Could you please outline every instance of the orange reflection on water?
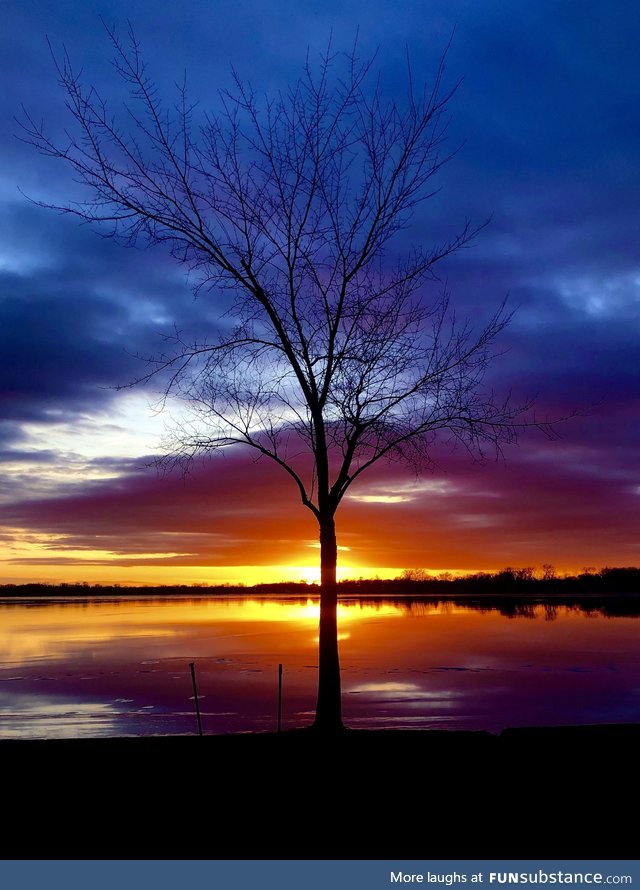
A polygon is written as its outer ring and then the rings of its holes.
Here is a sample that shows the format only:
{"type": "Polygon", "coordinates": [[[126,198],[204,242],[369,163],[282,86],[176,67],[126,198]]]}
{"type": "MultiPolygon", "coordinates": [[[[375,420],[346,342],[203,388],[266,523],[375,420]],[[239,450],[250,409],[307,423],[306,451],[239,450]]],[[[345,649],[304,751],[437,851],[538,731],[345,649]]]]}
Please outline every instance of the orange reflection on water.
{"type": "MultiPolygon", "coordinates": [[[[277,664],[284,663],[285,727],[306,725],[312,718],[317,680],[317,644],[318,602],[314,599],[205,598],[159,599],[125,597],[115,600],[0,602],[0,734],[21,736],[73,734],[103,735],[193,732],[193,699],[188,663],[196,662],[204,725],[207,732],[274,729],[277,664]]],[[[637,647],[638,617],[609,618],[568,608],[530,607],[525,617],[448,603],[348,600],[340,604],[338,616],[346,722],[353,726],[436,726],[495,729],[510,725],[637,720],[640,704],[640,654],[637,647]]]]}
{"type": "MultiPolygon", "coordinates": [[[[61,657],[80,648],[112,641],[122,644],[127,640],[139,640],[146,637],[156,640],[175,638],[187,631],[206,640],[219,635],[217,629],[233,623],[243,627],[249,623],[266,632],[270,625],[289,624],[300,628],[316,630],[319,618],[319,601],[309,598],[305,601],[291,600],[243,599],[218,597],[183,600],[132,599],[110,600],[103,599],[46,601],[23,603],[15,599],[2,603],[2,622],[0,626],[0,663],[32,658],[61,657]]],[[[338,618],[340,625],[368,619],[403,615],[399,607],[386,603],[374,604],[351,603],[338,605],[338,618]]]]}

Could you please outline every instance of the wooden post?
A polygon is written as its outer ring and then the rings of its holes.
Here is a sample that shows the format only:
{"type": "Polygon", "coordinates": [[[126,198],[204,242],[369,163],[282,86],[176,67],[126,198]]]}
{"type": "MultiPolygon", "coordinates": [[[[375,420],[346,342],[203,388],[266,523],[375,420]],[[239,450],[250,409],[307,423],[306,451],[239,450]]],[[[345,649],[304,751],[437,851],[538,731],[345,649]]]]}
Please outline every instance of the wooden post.
{"type": "Polygon", "coordinates": [[[197,687],[195,669],[195,663],[191,662],[189,665],[191,673],[193,689],[198,728],[198,732],[199,736],[203,736],[202,726],[197,687]]]}
{"type": "Polygon", "coordinates": [[[280,733],[281,731],[282,703],[282,683],[283,667],[282,663],[279,663],[278,668],[278,700],[277,723],[277,732],[280,733]]]}

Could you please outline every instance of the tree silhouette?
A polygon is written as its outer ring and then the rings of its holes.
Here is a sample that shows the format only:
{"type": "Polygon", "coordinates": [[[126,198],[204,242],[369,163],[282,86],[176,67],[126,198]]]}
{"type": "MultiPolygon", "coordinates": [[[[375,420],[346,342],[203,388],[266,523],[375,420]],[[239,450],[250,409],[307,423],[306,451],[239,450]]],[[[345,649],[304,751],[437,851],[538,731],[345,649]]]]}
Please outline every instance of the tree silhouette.
{"type": "Polygon", "coordinates": [[[192,409],[189,421],[174,430],[163,460],[169,465],[240,444],[277,463],[291,478],[303,505],[313,513],[319,525],[321,580],[318,694],[315,727],[329,730],[342,727],[339,660],[337,639],[336,512],[349,487],[369,468],[384,458],[399,459],[418,469],[430,464],[435,439],[443,433],[478,455],[514,440],[524,409],[496,397],[482,384],[497,337],[510,319],[503,304],[480,331],[454,318],[446,289],[437,283],[435,265],[469,243],[481,227],[465,222],[456,236],[434,246],[405,249],[395,236],[407,227],[417,206],[434,194],[433,179],[452,153],[446,153],[447,106],[456,88],[444,89],[444,52],[431,85],[416,91],[409,64],[402,101],[386,96],[371,59],[360,62],[356,48],[344,55],[328,50],[314,67],[308,58],[299,78],[285,93],[263,99],[235,73],[232,89],[219,92],[215,109],[198,123],[185,86],[179,88],[176,106],[166,109],[147,72],[133,31],[123,40],[108,28],[118,77],[128,86],[129,100],[116,115],[93,86],[84,87],[66,52],[54,59],[73,124],[64,142],[57,142],[25,111],[22,137],[45,154],[66,162],[89,191],[88,201],[55,208],[97,225],[126,244],[165,245],[214,298],[226,290],[226,323],[191,343],[177,331],[163,354],[152,358],[143,379],[163,374],[165,391],[186,399],[192,409]]]}

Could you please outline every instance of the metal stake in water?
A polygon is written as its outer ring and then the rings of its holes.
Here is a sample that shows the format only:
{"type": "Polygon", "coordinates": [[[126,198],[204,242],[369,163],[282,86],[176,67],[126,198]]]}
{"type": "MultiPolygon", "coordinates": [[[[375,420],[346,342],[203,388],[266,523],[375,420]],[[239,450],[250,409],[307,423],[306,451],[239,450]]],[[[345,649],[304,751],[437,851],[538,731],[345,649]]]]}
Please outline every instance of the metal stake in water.
{"type": "Polygon", "coordinates": [[[278,668],[278,699],[277,722],[277,732],[280,733],[281,731],[282,703],[282,683],[283,667],[282,663],[279,663],[278,668]]]}
{"type": "Polygon", "coordinates": [[[198,732],[199,736],[203,736],[201,717],[199,703],[194,662],[189,663],[191,673],[193,689],[198,728],[198,732]]]}

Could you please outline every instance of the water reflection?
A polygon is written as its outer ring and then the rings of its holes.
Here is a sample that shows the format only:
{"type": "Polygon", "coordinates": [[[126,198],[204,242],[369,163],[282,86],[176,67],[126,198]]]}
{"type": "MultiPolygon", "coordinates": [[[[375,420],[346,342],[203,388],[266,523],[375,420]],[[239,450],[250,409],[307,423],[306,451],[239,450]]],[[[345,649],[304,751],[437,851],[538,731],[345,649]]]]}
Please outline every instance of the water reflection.
{"type": "MultiPolygon", "coordinates": [[[[188,599],[113,599],[8,601],[0,604],[0,737],[92,736],[195,732],[195,717],[188,663],[196,662],[204,732],[255,731],[275,729],[278,662],[284,663],[284,727],[309,724],[315,703],[318,603],[311,599],[253,599],[193,597],[188,599]]],[[[638,600],[630,597],[599,602],[536,603],[503,599],[488,600],[350,599],[341,604],[339,614],[346,722],[353,726],[391,726],[501,729],[507,726],[570,723],[638,721],[640,706],[640,657],[637,646],[638,600]]]]}

